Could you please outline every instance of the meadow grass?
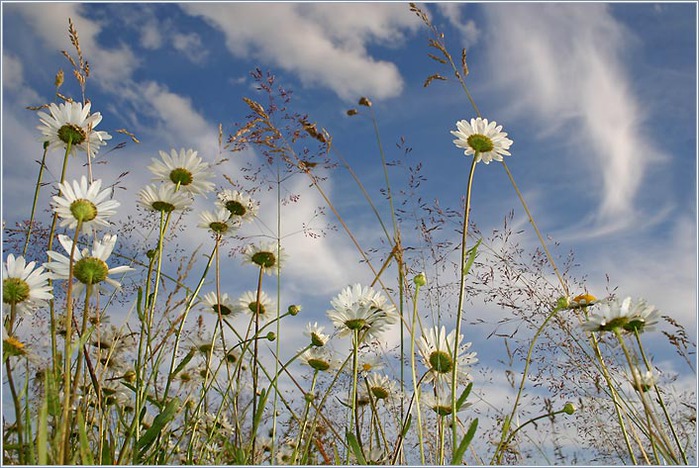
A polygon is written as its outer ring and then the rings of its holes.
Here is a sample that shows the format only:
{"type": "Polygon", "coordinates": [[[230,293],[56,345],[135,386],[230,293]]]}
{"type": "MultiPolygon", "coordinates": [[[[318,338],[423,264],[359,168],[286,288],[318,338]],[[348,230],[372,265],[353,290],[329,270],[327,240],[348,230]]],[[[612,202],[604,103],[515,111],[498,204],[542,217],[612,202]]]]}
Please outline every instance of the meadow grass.
{"type": "MultiPolygon", "coordinates": [[[[155,183],[138,189],[139,217],[115,224],[110,219],[120,208],[114,187],[104,187],[92,159],[111,139],[86,97],[90,68],[71,20],[68,31],[75,51],[64,52],[81,92],[74,99],[62,94],[63,72],[56,74],[56,102],[37,109],[45,142],[28,220],[5,231],[3,274],[3,463],[12,464],[469,464],[576,463],[579,451],[590,453],[583,462],[638,464],[688,464],[696,462],[694,395],[672,393],[664,384],[644,345],[644,335],[663,323],[665,335],[691,369],[694,345],[678,323],[642,300],[614,294],[595,298],[573,274],[573,256],[561,258],[545,241],[506,161],[512,142],[499,124],[482,116],[468,86],[468,67],[465,49],[454,60],[443,35],[419,7],[410,4],[429,32],[429,55],[439,70],[427,76],[424,87],[455,84],[473,111],[451,131],[471,163],[463,182],[464,198],[456,207],[420,201],[422,164],[409,160],[410,149],[401,141],[402,167],[389,161],[371,99],[361,96],[347,118],[366,118],[374,129],[384,185],[379,200],[364,184],[322,125],[294,111],[291,96],[269,72],[252,71],[258,92],[244,100],[250,111],[228,137],[219,126],[219,153],[211,163],[193,149],[164,150],[148,167],[155,183]],[[371,273],[370,285],[346,277],[347,286],[331,300],[325,322],[307,323],[302,304],[286,304],[281,294],[286,265],[304,260],[287,255],[281,225],[298,200],[289,181],[301,179],[324,201],[315,214],[326,226],[305,229],[307,238],[341,234],[356,248],[356,261],[371,273]],[[503,170],[532,231],[513,231],[514,211],[503,214],[504,226],[485,236],[471,219],[474,182],[483,170],[503,170]],[[492,339],[503,341],[502,369],[484,368],[463,336],[470,325],[488,320],[466,312],[476,298],[507,311],[506,318],[493,325],[492,339]],[[380,245],[365,245],[325,183],[337,170],[350,175],[381,235],[380,245]],[[229,296],[230,278],[222,277],[222,265],[243,260],[256,279],[239,298],[229,296]],[[50,182],[51,207],[37,206],[46,181],[45,158],[53,147],[65,150],[60,178],[50,182]],[[234,175],[223,171],[225,157],[251,148],[263,159],[234,175]],[[497,377],[506,382],[513,398],[488,401],[478,384],[497,377]],[[281,344],[291,339],[286,324],[305,324],[305,345],[294,353],[282,352],[281,344]],[[204,194],[216,194],[195,225],[187,225],[183,218],[204,194]],[[211,241],[195,249],[186,242],[188,231],[206,229],[211,241]],[[84,177],[66,180],[70,159],[85,156],[84,177]],[[261,206],[254,197],[262,191],[274,192],[277,206],[261,206]],[[257,222],[260,210],[276,210],[276,227],[257,222]],[[397,326],[400,336],[396,349],[383,347],[384,336],[397,326]],[[239,234],[241,226],[254,224],[262,230],[253,240],[239,234]],[[534,235],[540,244],[533,252],[519,246],[522,237],[534,235]],[[217,174],[226,179],[224,188],[213,184],[217,174]],[[393,185],[407,173],[405,187],[393,185]]],[[[134,132],[117,130],[138,144],[134,132]]]]}

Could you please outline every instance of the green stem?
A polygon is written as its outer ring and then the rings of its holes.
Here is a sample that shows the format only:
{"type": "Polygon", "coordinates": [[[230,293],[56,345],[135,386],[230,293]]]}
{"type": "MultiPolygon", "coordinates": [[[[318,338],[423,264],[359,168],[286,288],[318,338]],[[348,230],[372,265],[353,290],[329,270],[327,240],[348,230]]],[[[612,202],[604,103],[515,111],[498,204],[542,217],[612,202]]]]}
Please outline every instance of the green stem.
{"type": "MultiPolygon", "coordinates": [[[[18,458],[20,464],[26,464],[25,457],[23,435],[22,416],[20,400],[16,390],[9,357],[5,361],[7,377],[13,402],[15,413],[15,427],[17,432],[18,442],[18,458]]],[[[16,313],[16,304],[12,303],[10,306],[11,312],[11,317],[14,317],[16,313]]],[[[7,335],[12,335],[12,329],[10,328],[7,335]]]]}
{"type": "Polygon", "coordinates": [[[23,255],[26,256],[26,254],[30,240],[33,227],[34,221],[35,212],[38,201],[42,178],[45,167],[45,162],[48,150],[48,144],[44,143],[44,148],[42,158],[35,188],[32,207],[30,217],[29,225],[28,225],[25,243],[23,249],[23,255]]]}
{"type": "Polygon", "coordinates": [[[522,377],[511,413],[506,419],[504,425],[501,440],[497,447],[491,463],[500,463],[504,452],[506,448],[506,442],[509,438],[509,429],[516,412],[527,378],[529,367],[531,363],[533,351],[538,338],[543,331],[550,320],[561,310],[561,306],[557,305],[549,314],[536,332],[530,343],[526,359],[522,377]]]}
{"type": "MultiPolygon", "coordinates": [[[[673,423],[668,412],[661,393],[657,385],[654,384],[653,387],[656,393],[658,402],[668,423],[675,442],[681,455],[683,462],[686,466],[688,464],[688,460],[680,442],[673,423]]],[[[643,360],[646,366],[647,370],[652,372],[652,367],[646,356],[640,337],[638,330],[634,330],[636,340],[643,360]]]]}
{"type": "Polygon", "coordinates": [[[411,327],[410,342],[411,363],[413,387],[414,396],[416,404],[417,416],[417,425],[418,443],[420,454],[420,459],[421,465],[425,465],[424,441],[423,437],[421,412],[417,374],[416,357],[415,350],[416,330],[418,314],[418,296],[420,288],[420,284],[416,284],[416,288],[413,303],[413,311],[411,327]]]}
{"type": "Polygon", "coordinates": [[[467,256],[467,240],[471,202],[471,198],[474,175],[479,154],[475,153],[473,158],[469,172],[463,218],[462,233],[460,270],[459,285],[459,295],[457,307],[456,330],[455,344],[452,358],[454,364],[451,379],[452,415],[453,420],[452,429],[452,450],[456,450],[458,446],[458,434],[456,421],[457,415],[457,410],[456,406],[457,400],[457,372],[459,368],[457,364],[458,350],[458,342],[461,335],[461,324],[462,320],[465,295],[465,284],[467,256]]]}
{"type": "Polygon", "coordinates": [[[253,382],[252,409],[251,439],[252,443],[251,459],[251,463],[255,465],[255,457],[257,426],[256,418],[257,410],[257,405],[258,369],[258,363],[259,319],[261,308],[262,279],[264,274],[264,267],[260,266],[258,278],[256,304],[256,308],[254,320],[255,328],[253,348],[253,359],[252,378],[253,382]]]}

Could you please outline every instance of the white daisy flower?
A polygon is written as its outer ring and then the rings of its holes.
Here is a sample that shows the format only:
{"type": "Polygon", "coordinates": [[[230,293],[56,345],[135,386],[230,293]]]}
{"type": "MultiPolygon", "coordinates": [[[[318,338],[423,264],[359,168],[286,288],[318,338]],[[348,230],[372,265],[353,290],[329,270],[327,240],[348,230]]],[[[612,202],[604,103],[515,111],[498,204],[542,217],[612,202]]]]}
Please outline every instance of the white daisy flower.
{"type": "Polygon", "coordinates": [[[176,191],[174,185],[170,184],[162,184],[156,185],[152,184],[143,188],[139,193],[139,203],[149,210],[157,212],[162,212],[169,213],[173,211],[181,211],[189,207],[193,201],[190,194],[185,191],[176,191]]]}
{"type": "Polygon", "coordinates": [[[371,353],[361,353],[358,357],[358,369],[359,373],[365,375],[371,372],[385,368],[385,364],[381,357],[375,354],[371,353]]]}
{"type": "Polygon", "coordinates": [[[639,299],[636,303],[631,306],[632,314],[628,322],[624,327],[625,330],[631,332],[637,331],[640,333],[644,331],[652,331],[655,327],[661,318],[660,313],[653,305],[648,305],[645,299],[639,299]]]}
{"type": "Polygon", "coordinates": [[[238,191],[234,191],[227,189],[219,193],[218,192],[216,204],[219,208],[227,210],[232,218],[239,219],[241,222],[253,220],[257,213],[258,205],[254,199],[238,191]]]}
{"type": "Polygon", "coordinates": [[[475,155],[476,163],[482,160],[485,164],[489,164],[492,160],[499,161],[503,160],[502,155],[510,156],[509,149],[513,141],[507,138],[507,133],[501,131],[503,126],[498,126],[495,121],[490,122],[486,119],[479,117],[470,121],[462,120],[456,123],[458,131],[450,131],[457,139],[453,141],[456,146],[463,149],[465,155],[475,155]]]}
{"type": "Polygon", "coordinates": [[[654,375],[652,371],[648,371],[642,372],[634,368],[632,371],[632,376],[630,380],[633,387],[636,391],[642,392],[646,392],[653,388],[656,384],[656,380],[654,375]]]}
{"type": "Polygon", "coordinates": [[[311,347],[301,354],[299,358],[302,363],[310,367],[316,371],[330,371],[336,368],[338,363],[333,357],[332,352],[326,347],[311,347]]]}
{"type": "Polygon", "coordinates": [[[456,339],[456,329],[447,335],[444,326],[429,329],[427,336],[422,336],[418,343],[419,351],[422,356],[425,365],[428,369],[428,373],[425,378],[425,382],[435,381],[444,383],[451,382],[453,370],[456,365],[456,378],[458,383],[465,383],[472,380],[469,370],[471,365],[477,362],[476,353],[467,353],[472,343],[466,343],[462,345],[463,334],[456,339]],[[454,359],[454,352],[457,348],[456,363],[454,359]]]}
{"type": "Polygon", "coordinates": [[[16,257],[12,254],[8,254],[6,261],[2,263],[3,299],[3,311],[6,315],[14,305],[18,313],[30,313],[35,310],[46,305],[46,301],[53,298],[48,281],[52,275],[45,271],[43,266],[38,266],[35,270],[35,262],[26,263],[24,256],[16,257]]]}
{"type": "MultiPolygon", "coordinates": [[[[237,304],[234,305],[234,310],[238,312],[241,311],[252,315],[258,312],[257,291],[245,291],[238,300],[237,304]]],[[[259,315],[262,317],[271,317],[275,310],[273,300],[263,291],[261,291],[259,305],[259,315]]]]}
{"type": "Polygon", "coordinates": [[[374,399],[378,400],[382,400],[388,403],[400,400],[400,391],[398,390],[396,382],[392,379],[385,375],[376,373],[372,373],[367,378],[366,383],[374,399]]]}
{"type": "Polygon", "coordinates": [[[215,235],[224,237],[233,235],[235,231],[239,226],[238,221],[231,217],[227,210],[219,208],[215,213],[213,213],[207,210],[202,212],[200,215],[200,222],[197,226],[206,229],[208,229],[215,235]]]}
{"type": "Polygon", "coordinates": [[[75,153],[76,148],[84,151],[91,157],[95,157],[100,147],[106,145],[106,141],[112,138],[106,131],[95,131],[95,127],[101,122],[103,116],[98,112],[90,114],[91,103],[87,103],[84,107],[81,102],[66,102],[58,105],[54,103],[49,105],[50,115],[44,112],[37,112],[42,125],[36,127],[42,132],[42,141],[49,141],[49,148],[66,148],[69,141],[71,142],[71,153],[75,153]]]}
{"type": "MultiPolygon", "coordinates": [[[[452,414],[452,397],[450,392],[444,389],[438,388],[436,395],[432,391],[423,393],[422,391],[420,394],[420,406],[429,408],[437,414],[441,416],[447,416],[452,414]]],[[[461,406],[457,412],[464,411],[470,404],[466,403],[461,406]]]]}
{"type": "Polygon", "coordinates": [[[222,293],[219,301],[216,292],[212,291],[204,295],[202,302],[203,310],[213,313],[218,316],[220,310],[221,316],[226,317],[239,312],[239,310],[230,298],[227,293],[222,293]]]}
{"type": "Polygon", "coordinates": [[[593,312],[589,316],[587,321],[582,326],[584,330],[591,331],[612,331],[615,329],[623,329],[631,332],[636,330],[641,332],[653,329],[660,319],[660,315],[654,306],[649,306],[645,300],[641,299],[634,304],[631,297],[627,297],[620,302],[617,298],[601,301],[595,304],[593,312]]]}
{"type": "Polygon", "coordinates": [[[321,326],[320,327],[316,321],[314,324],[308,323],[306,327],[306,331],[305,333],[310,339],[312,345],[316,347],[321,347],[326,345],[330,337],[322,332],[325,328],[321,326]]]}
{"type": "Polygon", "coordinates": [[[276,275],[278,270],[283,264],[286,258],[286,254],[281,247],[278,252],[277,242],[269,242],[269,243],[258,245],[251,245],[247,246],[244,252],[245,258],[245,262],[255,266],[263,268],[265,272],[270,275],[276,275]]]}
{"type": "Polygon", "coordinates": [[[195,350],[205,357],[212,353],[216,354],[223,349],[222,345],[218,339],[218,338],[213,342],[212,337],[210,334],[206,336],[197,336],[191,340],[192,346],[195,350]]]}
{"type": "Polygon", "coordinates": [[[52,208],[61,220],[60,226],[67,226],[71,229],[75,229],[80,221],[85,232],[91,233],[100,228],[109,226],[108,217],[116,214],[116,208],[121,205],[118,201],[109,199],[112,191],[108,189],[100,191],[103,182],[99,178],[88,185],[87,178],[83,175],[79,181],[73,181],[72,187],[68,181],[58,184],[61,195],[53,196],[52,208]]]}
{"type": "Polygon", "coordinates": [[[161,181],[173,183],[181,189],[189,192],[193,194],[204,194],[214,189],[214,183],[208,180],[213,177],[213,173],[209,169],[209,164],[205,162],[197,155],[197,151],[181,149],[179,153],[173,148],[170,154],[163,151],[159,151],[162,161],[152,158],[153,163],[147,168],[156,176],[153,181],[161,181]]]}
{"type": "Polygon", "coordinates": [[[387,327],[397,321],[397,315],[394,308],[380,292],[376,292],[370,287],[363,287],[358,283],[345,289],[330,302],[334,309],[326,311],[328,316],[339,331],[339,336],[345,336],[351,334],[356,330],[361,331],[360,335],[366,339],[377,338],[384,332],[387,327]]]}
{"type": "MultiPolygon", "coordinates": [[[[120,266],[109,268],[107,261],[115,246],[117,239],[116,235],[105,234],[101,240],[95,239],[92,250],[86,248],[81,251],[76,248],[73,269],[74,277],[77,281],[73,284],[73,289],[76,296],[82,292],[87,284],[95,286],[96,292],[106,292],[103,282],[117,289],[121,287],[120,283],[112,278],[112,276],[132,270],[130,266],[120,266]]],[[[55,251],[47,251],[50,261],[43,265],[52,272],[53,279],[68,280],[70,259],[55,251]]],[[[68,236],[59,234],[59,241],[68,254],[72,252],[73,242],[68,236]]]]}

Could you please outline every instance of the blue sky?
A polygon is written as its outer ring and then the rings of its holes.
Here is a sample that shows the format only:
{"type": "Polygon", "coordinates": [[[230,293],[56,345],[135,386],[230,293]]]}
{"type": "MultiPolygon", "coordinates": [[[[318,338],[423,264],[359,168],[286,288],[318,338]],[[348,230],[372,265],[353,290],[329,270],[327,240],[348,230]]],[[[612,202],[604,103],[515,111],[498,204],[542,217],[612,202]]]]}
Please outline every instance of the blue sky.
{"type": "MultiPolygon", "coordinates": [[[[293,109],[307,114],[333,135],[335,147],[348,159],[377,202],[383,177],[372,126],[366,118],[345,116],[361,95],[371,97],[389,159],[400,156],[393,143],[405,136],[413,161],[423,161],[423,196],[456,208],[464,191],[469,162],[451,142],[455,121],[475,116],[456,82],[436,82],[425,90],[422,83],[430,73],[449,73],[427,57],[427,31],[404,3],[340,4],[317,3],[215,4],[155,4],[3,3],[3,220],[10,224],[28,217],[39,149],[36,115],[24,107],[53,101],[53,77],[58,69],[70,70],[59,50],[72,50],[67,37],[67,18],[72,16],[93,71],[86,88],[94,109],[105,117],[99,127],[115,136],[109,147],[127,139],[114,131],[126,127],[142,140],[106,157],[111,163],[99,166],[97,175],[110,184],[124,170],[130,171],[122,197],[121,219],[132,213],[136,192],[150,179],[144,168],[161,148],[195,148],[210,162],[216,156],[218,123],[227,135],[248,111],[241,97],[255,97],[249,72],[256,67],[270,71],[294,93],[293,109]]],[[[426,7],[455,55],[467,47],[470,89],[484,116],[503,125],[514,143],[508,163],[543,233],[561,244],[559,252],[576,251],[578,277],[585,275],[589,291],[603,297],[607,274],[621,296],[643,297],[696,334],[697,275],[696,270],[696,6],[692,3],[443,4],[426,7]]],[[[321,320],[329,299],[347,284],[372,279],[341,231],[316,242],[297,235],[288,238],[289,264],[283,287],[283,304],[302,303],[308,312],[294,330],[300,331],[308,320],[321,320]]],[[[514,207],[516,225],[526,230],[525,247],[536,248],[536,240],[501,166],[479,165],[474,186],[472,219],[486,233],[500,226],[505,215],[514,207]]],[[[380,235],[353,182],[340,170],[329,174],[326,187],[367,245],[376,246],[380,235]]],[[[294,232],[322,201],[302,178],[289,181],[302,196],[302,202],[282,219],[285,232],[294,232]]],[[[476,351],[500,347],[477,338],[488,330],[464,330],[476,351]]],[[[478,305],[470,313],[504,315],[508,312],[478,305]]],[[[674,358],[657,333],[658,353],[670,362],[674,358]]],[[[208,241],[204,231],[187,233],[193,245],[208,241]]],[[[233,159],[221,168],[234,177],[241,164],[233,159]]],[[[78,96],[74,81],[68,75],[63,93],[78,96]]],[[[260,215],[268,226],[275,224],[272,208],[260,215]]],[[[57,152],[49,164],[56,175],[60,157],[57,152]]],[[[68,169],[74,177],[82,172],[76,162],[68,169]]],[[[273,195],[264,195],[261,203],[273,207],[273,195]]],[[[232,297],[244,290],[231,284],[232,297]]],[[[229,271],[240,271],[237,258],[229,271]]]]}

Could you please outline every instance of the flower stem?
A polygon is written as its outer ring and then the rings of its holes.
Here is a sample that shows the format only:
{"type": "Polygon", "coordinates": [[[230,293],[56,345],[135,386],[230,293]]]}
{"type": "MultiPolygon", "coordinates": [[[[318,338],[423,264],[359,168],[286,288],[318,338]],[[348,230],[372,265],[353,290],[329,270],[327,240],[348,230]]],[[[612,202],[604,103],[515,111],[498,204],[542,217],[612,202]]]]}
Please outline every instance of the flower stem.
{"type": "Polygon", "coordinates": [[[416,284],[416,288],[413,303],[413,311],[411,327],[410,342],[411,364],[413,385],[417,414],[417,431],[421,465],[425,466],[425,461],[424,444],[419,391],[415,353],[416,328],[418,316],[418,296],[420,288],[420,284],[416,284]]]}
{"type": "Polygon", "coordinates": [[[533,351],[538,338],[548,323],[561,309],[561,305],[557,304],[549,314],[536,332],[530,343],[521,380],[515,400],[510,415],[506,418],[503,429],[501,439],[497,447],[494,455],[491,464],[495,463],[500,464],[504,452],[507,446],[506,444],[509,439],[509,429],[516,412],[527,378],[529,367],[531,363],[533,351]]]}
{"type": "MultiPolygon", "coordinates": [[[[673,423],[668,412],[661,393],[657,385],[655,383],[653,386],[657,396],[657,400],[669,425],[670,429],[681,456],[684,464],[688,465],[688,460],[680,442],[673,423]]],[[[652,371],[652,368],[643,348],[639,333],[637,329],[634,329],[635,337],[643,360],[646,366],[647,370],[652,371]]]]}
{"type": "Polygon", "coordinates": [[[255,329],[253,347],[252,386],[253,384],[252,407],[251,444],[252,448],[251,455],[251,463],[255,465],[255,454],[256,444],[257,426],[258,424],[256,419],[257,411],[257,405],[258,397],[257,393],[258,383],[258,363],[259,319],[261,308],[261,303],[262,281],[264,273],[264,267],[260,266],[258,278],[255,318],[254,319],[255,329]]]}
{"type": "Polygon", "coordinates": [[[473,181],[478,158],[478,154],[474,154],[468,177],[463,219],[462,231],[461,254],[459,277],[459,295],[457,307],[457,314],[455,327],[456,331],[455,344],[452,358],[454,365],[452,370],[451,383],[452,411],[453,424],[452,425],[452,436],[453,450],[456,450],[458,443],[458,434],[456,421],[457,407],[456,409],[457,397],[456,392],[458,367],[457,363],[458,351],[458,344],[461,333],[461,325],[463,314],[463,310],[465,295],[465,284],[467,256],[467,240],[473,181]]]}

